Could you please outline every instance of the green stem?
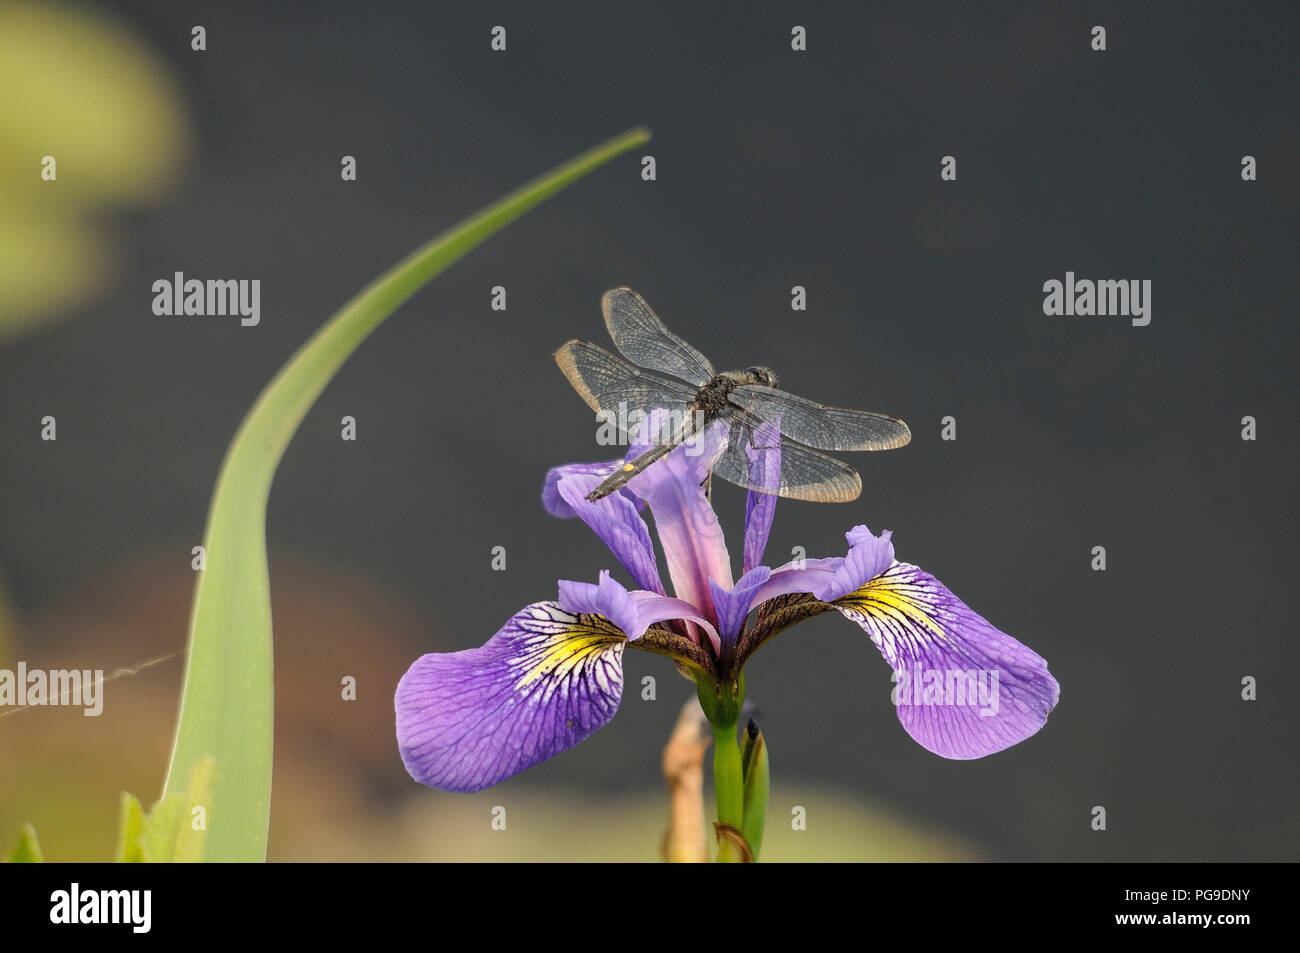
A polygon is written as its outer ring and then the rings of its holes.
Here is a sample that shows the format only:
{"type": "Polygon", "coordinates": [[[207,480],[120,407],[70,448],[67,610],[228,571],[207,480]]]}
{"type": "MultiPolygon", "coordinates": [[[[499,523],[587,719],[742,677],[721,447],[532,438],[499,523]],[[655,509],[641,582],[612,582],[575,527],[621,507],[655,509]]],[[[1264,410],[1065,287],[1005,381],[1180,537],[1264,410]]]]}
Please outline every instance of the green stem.
{"type": "Polygon", "coordinates": [[[730,836],[719,830],[717,839],[719,862],[739,862],[744,860],[743,852],[733,838],[740,837],[744,820],[744,779],[743,758],[737,736],[737,728],[744,697],[744,679],[742,674],[735,682],[720,684],[705,676],[697,681],[697,693],[701,706],[713,729],[714,743],[714,781],[718,824],[731,828],[734,833],[730,836]]]}
{"type": "MultiPolygon", "coordinates": [[[[730,826],[738,832],[742,829],[744,818],[744,788],[741,751],[737,739],[737,721],[725,723],[713,722],[714,746],[714,783],[716,795],[718,823],[730,826]]],[[[739,862],[742,858],[735,844],[728,838],[724,836],[718,838],[718,862],[739,862]]]]}

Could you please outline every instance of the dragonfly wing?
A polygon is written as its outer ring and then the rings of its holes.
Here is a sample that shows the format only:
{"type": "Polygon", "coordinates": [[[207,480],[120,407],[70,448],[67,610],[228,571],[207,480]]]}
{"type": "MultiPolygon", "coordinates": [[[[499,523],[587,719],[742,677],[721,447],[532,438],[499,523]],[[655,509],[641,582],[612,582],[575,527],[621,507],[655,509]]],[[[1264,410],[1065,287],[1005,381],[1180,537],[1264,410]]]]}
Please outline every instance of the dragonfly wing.
{"type": "Polygon", "coordinates": [[[573,340],[563,345],[555,354],[556,362],[572,386],[593,411],[606,413],[626,434],[635,428],[641,416],[657,408],[677,415],[676,420],[684,420],[688,406],[694,401],[695,390],[685,383],[636,366],[588,342],[573,340]]]}
{"type": "Polygon", "coordinates": [[[770,437],[755,438],[755,429],[764,430],[755,419],[742,417],[737,413],[732,422],[727,446],[712,468],[713,475],[745,488],[793,499],[815,502],[848,502],[857,498],[861,491],[861,479],[857,472],[846,463],[791,440],[783,434],[780,439],[780,460],[779,485],[774,487],[771,478],[764,475],[765,468],[751,461],[751,452],[771,452],[770,437]]]}
{"type": "Polygon", "coordinates": [[[782,435],[812,448],[837,451],[868,451],[893,449],[906,445],[912,436],[906,422],[888,415],[827,405],[774,388],[758,385],[743,385],[735,388],[729,396],[729,400],[763,420],[778,424],[782,435]]]}
{"type": "Polygon", "coordinates": [[[643,298],[634,291],[624,287],[607,291],[602,298],[602,307],[608,331],[617,349],[634,364],[665,373],[700,386],[717,374],[706,357],[680,337],[667,329],[643,298]]]}

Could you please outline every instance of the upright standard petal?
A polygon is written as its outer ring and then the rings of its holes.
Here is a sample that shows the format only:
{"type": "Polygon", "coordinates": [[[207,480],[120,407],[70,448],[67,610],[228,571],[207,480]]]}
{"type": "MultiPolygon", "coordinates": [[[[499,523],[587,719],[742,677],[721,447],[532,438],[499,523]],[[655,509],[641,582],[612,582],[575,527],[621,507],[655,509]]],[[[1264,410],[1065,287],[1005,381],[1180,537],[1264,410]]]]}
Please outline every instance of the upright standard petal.
{"type": "Polygon", "coordinates": [[[1059,697],[1059,686],[1041,657],[979,616],[935,578],[912,564],[897,563],[856,590],[830,603],[841,613],[861,625],[895,672],[894,698],[900,722],[913,739],[932,752],[953,759],[975,759],[1012,746],[1040,730],[1059,697]]]}
{"type": "Polygon", "coordinates": [[[701,485],[726,441],[726,426],[720,421],[714,423],[696,444],[679,446],[629,482],[629,487],[649,505],[674,587],[676,596],[696,606],[712,621],[716,622],[711,599],[710,579],[730,589],[733,576],[723,531],[701,485]]]}
{"type": "Polygon", "coordinates": [[[627,640],[622,632],[602,616],[570,613],[551,601],[526,606],[480,648],[451,653],[427,654],[416,661],[399,682],[395,697],[397,736],[401,756],[412,778],[424,784],[451,792],[479,791],[574,746],[608,722],[619,708],[623,687],[622,655],[627,640]]]}
{"type": "Polygon", "coordinates": [[[752,438],[746,450],[749,461],[750,488],[747,495],[744,533],[743,572],[747,573],[761,564],[773,521],[781,478],[781,457],[779,429],[775,422],[762,421],[754,428],[752,438]]]}

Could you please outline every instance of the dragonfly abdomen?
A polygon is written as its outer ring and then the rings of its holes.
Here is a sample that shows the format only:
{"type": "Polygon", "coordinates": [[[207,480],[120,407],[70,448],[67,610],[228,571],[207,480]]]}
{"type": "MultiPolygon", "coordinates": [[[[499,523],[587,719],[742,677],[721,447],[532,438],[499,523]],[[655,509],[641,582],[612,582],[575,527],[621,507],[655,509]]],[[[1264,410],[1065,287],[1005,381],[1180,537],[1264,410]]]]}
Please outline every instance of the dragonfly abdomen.
{"type": "Polygon", "coordinates": [[[598,485],[585,499],[596,502],[623,487],[633,478],[685,441],[693,434],[703,431],[705,425],[716,416],[716,410],[711,414],[707,403],[697,397],[696,401],[688,406],[680,427],[667,439],[644,452],[618,469],[598,485]]]}
{"type": "Polygon", "coordinates": [[[585,498],[590,501],[597,501],[620,489],[634,477],[672,450],[676,444],[667,442],[655,446],[625,464],[609,476],[590,493],[585,498]]]}

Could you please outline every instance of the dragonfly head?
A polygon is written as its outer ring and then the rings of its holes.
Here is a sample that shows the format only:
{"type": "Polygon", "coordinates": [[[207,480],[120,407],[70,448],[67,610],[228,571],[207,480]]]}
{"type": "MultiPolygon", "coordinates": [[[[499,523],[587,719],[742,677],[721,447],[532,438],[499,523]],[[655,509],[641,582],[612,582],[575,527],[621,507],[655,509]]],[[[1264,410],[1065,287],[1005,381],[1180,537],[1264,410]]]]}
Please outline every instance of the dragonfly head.
{"type": "Polygon", "coordinates": [[[744,371],[749,383],[771,387],[777,386],[777,376],[773,370],[767,367],[761,366],[751,366],[744,371]]]}

